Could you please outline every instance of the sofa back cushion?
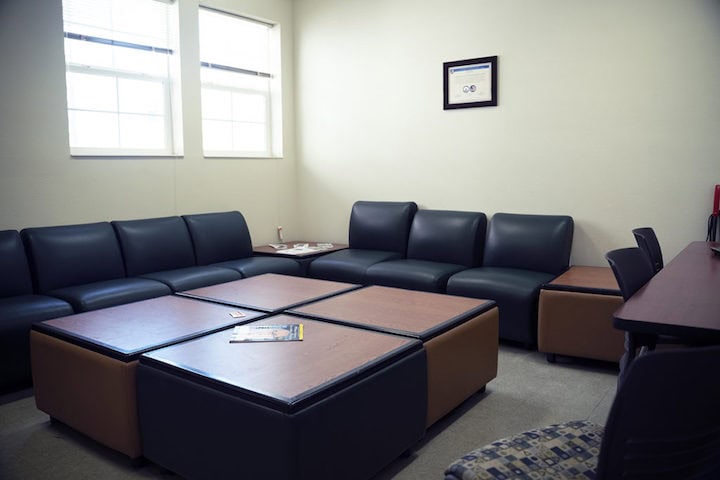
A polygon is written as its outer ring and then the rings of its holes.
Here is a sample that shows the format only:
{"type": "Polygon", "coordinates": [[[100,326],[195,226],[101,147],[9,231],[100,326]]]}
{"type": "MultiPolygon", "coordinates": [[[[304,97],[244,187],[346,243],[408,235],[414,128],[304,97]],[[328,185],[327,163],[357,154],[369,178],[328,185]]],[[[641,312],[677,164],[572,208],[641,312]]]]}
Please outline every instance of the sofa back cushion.
{"type": "Polygon", "coordinates": [[[169,217],[121,221],[112,221],[120,243],[128,276],[136,276],[148,273],[189,267],[196,265],[191,238],[185,223],[181,217],[169,217]]]}
{"type": "Polygon", "coordinates": [[[33,286],[26,255],[19,233],[14,230],[0,231],[0,273],[0,298],[29,294],[33,294],[33,286]]]}
{"type": "Polygon", "coordinates": [[[496,213],[492,218],[489,224],[483,263],[484,266],[513,268],[543,272],[556,275],[568,268],[572,244],[574,225],[572,217],[557,215],[539,215],[496,213]]]}
{"type": "Polygon", "coordinates": [[[250,257],[253,255],[251,237],[244,216],[238,211],[187,215],[183,216],[189,230],[194,248],[197,264],[202,265],[250,257]]]}
{"type": "Polygon", "coordinates": [[[487,220],[485,214],[477,212],[469,212],[434,210],[418,210],[413,219],[409,235],[407,257],[411,259],[416,259],[455,264],[471,267],[477,266],[481,263],[486,232],[487,220]]]}
{"type": "Polygon", "coordinates": [[[356,249],[377,250],[395,252],[405,257],[407,249],[407,243],[411,222],[417,210],[416,202],[390,202],[358,201],[353,205],[349,225],[349,248],[356,249]]]}
{"type": "Polygon", "coordinates": [[[27,252],[31,270],[35,279],[37,292],[44,293],[55,289],[125,277],[125,273],[120,248],[112,226],[106,222],[50,227],[37,227],[24,229],[21,233],[27,252]]]}

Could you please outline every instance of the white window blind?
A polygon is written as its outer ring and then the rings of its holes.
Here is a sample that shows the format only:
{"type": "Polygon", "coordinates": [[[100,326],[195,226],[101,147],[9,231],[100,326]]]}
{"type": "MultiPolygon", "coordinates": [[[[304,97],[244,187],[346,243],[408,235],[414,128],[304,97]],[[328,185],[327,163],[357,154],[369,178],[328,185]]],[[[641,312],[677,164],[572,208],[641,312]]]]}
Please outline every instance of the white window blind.
{"type": "Polygon", "coordinates": [[[267,157],[280,155],[280,103],[278,70],[279,62],[278,33],[272,25],[206,8],[200,8],[199,15],[200,49],[202,92],[202,108],[203,148],[206,156],[234,157],[267,157]]]}
{"type": "Polygon", "coordinates": [[[181,153],[179,129],[173,120],[180,112],[180,103],[176,41],[176,6],[169,2],[154,0],[63,0],[63,10],[69,130],[71,153],[75,155],[172,155],[181,153]]]}

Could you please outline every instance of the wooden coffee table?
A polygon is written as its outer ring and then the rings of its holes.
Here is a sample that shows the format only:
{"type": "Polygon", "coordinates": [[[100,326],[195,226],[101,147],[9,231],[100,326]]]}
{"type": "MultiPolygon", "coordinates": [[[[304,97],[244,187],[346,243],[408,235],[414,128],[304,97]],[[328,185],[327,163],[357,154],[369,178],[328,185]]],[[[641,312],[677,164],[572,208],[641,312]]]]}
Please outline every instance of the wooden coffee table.
{"type": "Polygon", "coordinates": [[[144,453],[148,459],[186,478],[365,479],[372,476],[420,439],[424,432],[426,383],[425,353],[420,340],[279,314],[253,323],[269,324],[304,323],[304,341],[282,342],[229,343],[231,329],[141,355],[138,371],[138,402],[144,453]]]}
{"type": "Polygon", "coordinates": [[[300,277],[289,276],[277,274],[264,274],[239,280],[181,292],[178,295],[219,303],[258,310],[270,313],[278,313],[289,308],[312,301],[359,288],[359,285],[300,277]]]}
{"type": "Polygon", "coordinates": [[[34,324],[30,336],[34,391],[37,408],[47,413],[53,418],[132,458],[138,458],[142,453],[137,414],[135,374],[139,355],[145,352],[259,318],[265,315],[259,312],[169,295],[157,298],[50,320],[34,324]]]}
{"type": "Polygon", "coordinates": [[[379,286],[371,286],[293,309],[289,312],[308,317],[421,339],[427,353],[428,371],[428,405],[426,425],[429,426],[456,407],[474,393],[483,389],[488,382],[497,376],[498,348],[498,310],[494,301],[431,293],[379,286]]]}

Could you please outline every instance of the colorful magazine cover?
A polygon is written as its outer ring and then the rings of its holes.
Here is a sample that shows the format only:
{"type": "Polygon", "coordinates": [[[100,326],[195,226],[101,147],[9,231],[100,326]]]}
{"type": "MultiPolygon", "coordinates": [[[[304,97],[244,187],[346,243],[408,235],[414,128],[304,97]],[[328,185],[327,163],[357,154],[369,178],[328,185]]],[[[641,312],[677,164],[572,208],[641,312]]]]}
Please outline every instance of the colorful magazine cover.
{"type": "Polygon", "coordinates": [[[290,341],[299,341],[303,340],[303,323],[298,324],[285,324],[263,325],[251,325],[235,326],[230,338],[230,343],[259,342],[290,341]]]}

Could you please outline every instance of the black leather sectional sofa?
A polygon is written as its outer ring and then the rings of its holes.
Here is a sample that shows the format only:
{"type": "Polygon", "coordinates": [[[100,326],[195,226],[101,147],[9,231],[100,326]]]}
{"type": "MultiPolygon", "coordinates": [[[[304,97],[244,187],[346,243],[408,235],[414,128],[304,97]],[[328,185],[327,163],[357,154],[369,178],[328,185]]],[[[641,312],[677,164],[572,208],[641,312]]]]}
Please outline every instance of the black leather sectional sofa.
{"type": "Polygon", "coordinates": [[[142,300],[264,273],[299,275],[303,272],[297,262],[289,258],[253,257],[251,237],[245,220],[240,212],[223,212],[148,219],[92,223],[79,225],[27,228],[19,232],[12,230],[0,231],[0,329],[0,392],[29,385],[31,380],[29,358],[29,330],[33,322],[142,300]]]}
{"type": "MultiPolygon", "coordinates": [[[[291,258],[253,255],[251,237],[243,215],[236,211],[144,219],[0,231],[0,350],[0,391],[14,390],[31,384],[28,335],[33,322],[137,301],[265,273],[304,275],[303,265],[291,258]]],[[[535,346],[537,339],[537,306],[540,287],[568,268],[573,235],[573,219],[567,216],[496,213],[488,223],[485,213],[419,209],[414,202],[358,202],[353,205],[349,228],[349,248],[316,258],[306,270],[310,277],[360,284],[374,284],[496,300],[500,313],[500,338],[535,346]]]]}

